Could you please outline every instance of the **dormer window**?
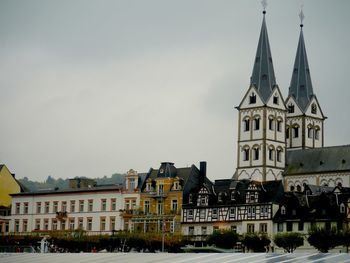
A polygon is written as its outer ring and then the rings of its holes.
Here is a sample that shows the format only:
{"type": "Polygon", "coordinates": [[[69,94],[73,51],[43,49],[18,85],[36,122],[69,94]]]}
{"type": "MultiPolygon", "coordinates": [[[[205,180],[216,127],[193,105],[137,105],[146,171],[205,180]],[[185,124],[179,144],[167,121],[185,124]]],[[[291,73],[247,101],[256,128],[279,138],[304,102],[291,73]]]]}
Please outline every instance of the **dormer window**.
{"type": "Polygon", "coordinates": [[[191,194],[189,194],[189,204],[192,204],[193,202],[193,195],[191,194]]]}
{"type": "Polygon", "coordinates": [[[250,96],[249,100],[249,104],[255,104],[256,102],[256,96],[253,92],[250,96]]]}
{"type": "Polygon", "coordinates": [[[273,96],[273,104],[277,104],[278,106],[279,102],[279,99],[277,95],[273,96]]]}
{"type": "Polygon", "coordinates": [[[218,202],[223,202],[223,194],[221,191],[218,196],[218,202]]]}
{"type": "Polygon", "coordinates": [[[344,203],[341,203],[340,206],[340,213],[345,213],[345,207],[344,203]]]}
{"type": "Polygon", "coordinates": [[[289,104],[288,107],[288,113],[294,113],[294,104],[289,104]]]}
{"type": "Polygon", "coordinates": [[[282,206],[281,209],[281,215],[285,215],[286,214],[286,210],[285,206],[282,206]]]}
{"type": "Polygon", "coordinates": [[[315,103],[314,102],[311,106],[311,113],[313,114],[317,114],[317,107],[315,103]]]}
{"type": "Polygon", "coordinates": [[[146,186],[146,191],[149,191],[147,192],[151,191],[152,187],[152,184],[151,183],[147,183],[146,186]]]}

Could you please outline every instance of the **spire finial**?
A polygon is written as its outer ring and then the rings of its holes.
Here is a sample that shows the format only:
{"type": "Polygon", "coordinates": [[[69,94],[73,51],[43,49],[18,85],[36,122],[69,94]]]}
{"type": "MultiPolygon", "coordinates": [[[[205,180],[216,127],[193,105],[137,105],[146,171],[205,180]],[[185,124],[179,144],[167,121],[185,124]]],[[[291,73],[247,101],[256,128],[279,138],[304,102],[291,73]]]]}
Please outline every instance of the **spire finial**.
{"type": "Polygon", "coordinates": [[[300,22],[300,27],[303,27],[303,21],[305,17],[303,11],[303,4],[301,7],[301,12],[300,10],[299,16],[301,23],[300,22]]]}
{"type": "Polygon", "coordinates": [[[267,0],[262,0],[261,3],[263,7],[263,14],[266,14],[267,0]]]}

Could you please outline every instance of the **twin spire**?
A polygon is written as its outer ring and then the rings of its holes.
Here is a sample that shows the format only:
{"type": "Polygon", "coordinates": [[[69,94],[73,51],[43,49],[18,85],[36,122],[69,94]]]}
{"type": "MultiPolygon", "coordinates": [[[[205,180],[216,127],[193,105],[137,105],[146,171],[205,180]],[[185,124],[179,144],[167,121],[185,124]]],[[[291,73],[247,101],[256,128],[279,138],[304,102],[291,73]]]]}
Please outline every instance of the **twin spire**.
{"type": "MultiPolygon", "coordinates": [[[[264,8],[262,25],[252,74],[250,84],[256,88],[265,104],[271,95],[274,88],[277,85],[274,70],[268,36],[265,18],[266,10],[266,2],[262,2],[264,8]]],[[[304,40],[303,29],[302,31],[304,15],[302,10],[300,14],[301,23],[300,28],[301,26],[299,41],[294,65],[292,77],[289,89],[289,96],[293,96],[298,105],[304,113],[313,95],[313,91],[310,73],[304,40]]]]}

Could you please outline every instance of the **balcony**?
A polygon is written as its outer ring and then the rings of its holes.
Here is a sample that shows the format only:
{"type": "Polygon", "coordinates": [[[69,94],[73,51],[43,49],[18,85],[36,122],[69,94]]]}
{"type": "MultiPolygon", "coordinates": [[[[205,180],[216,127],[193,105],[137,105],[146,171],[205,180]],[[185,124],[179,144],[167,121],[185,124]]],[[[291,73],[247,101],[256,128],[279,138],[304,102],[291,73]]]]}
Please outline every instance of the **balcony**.
{"type": "Polygon", "coordinates": [[[167,196],[167,194],[162,191],[152,191],[154,192],[150,192],[148,193],[150,197],[157,198],[166,198],[167,196]]]}

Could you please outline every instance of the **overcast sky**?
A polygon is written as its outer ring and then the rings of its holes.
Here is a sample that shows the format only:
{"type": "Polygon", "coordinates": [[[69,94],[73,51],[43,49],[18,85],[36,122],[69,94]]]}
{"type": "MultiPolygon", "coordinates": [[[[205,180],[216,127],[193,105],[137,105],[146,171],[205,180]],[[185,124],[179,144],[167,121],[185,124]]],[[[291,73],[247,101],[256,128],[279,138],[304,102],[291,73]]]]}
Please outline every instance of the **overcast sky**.
{"type": "MultiPolygon", "coordinates": [[[[233,108],[238,105],[248,88],[262,20],[262,8],[259,0],[150,0],[100,1],[79,0],[34,1],[0,0],[0,80],[1,104],[0,163],[6,164],[17,177],[43,181],[50,175],[56,178],[71,178],[76,176],[99,177],[117,172],[124,173],[131,168],[146,173],[150,167],[158,168],[162,161],[173,161],[176,167],[185,167],[194,164],[198,167],[201,160],[207,161],[209,179],[230,178],[236,169],[237,110],[233,108]]],[[[324,113],[328,118],[325,124],[325,142],[326,146],[350,143],[349,99],[350,53],[350,0],[309,0],[299,1],[269,0],[266,18],[276,78],[283,95],[287,96],[299,35],[299,6],[304,5],[304,33],[313,86],[324,113]]]]}

